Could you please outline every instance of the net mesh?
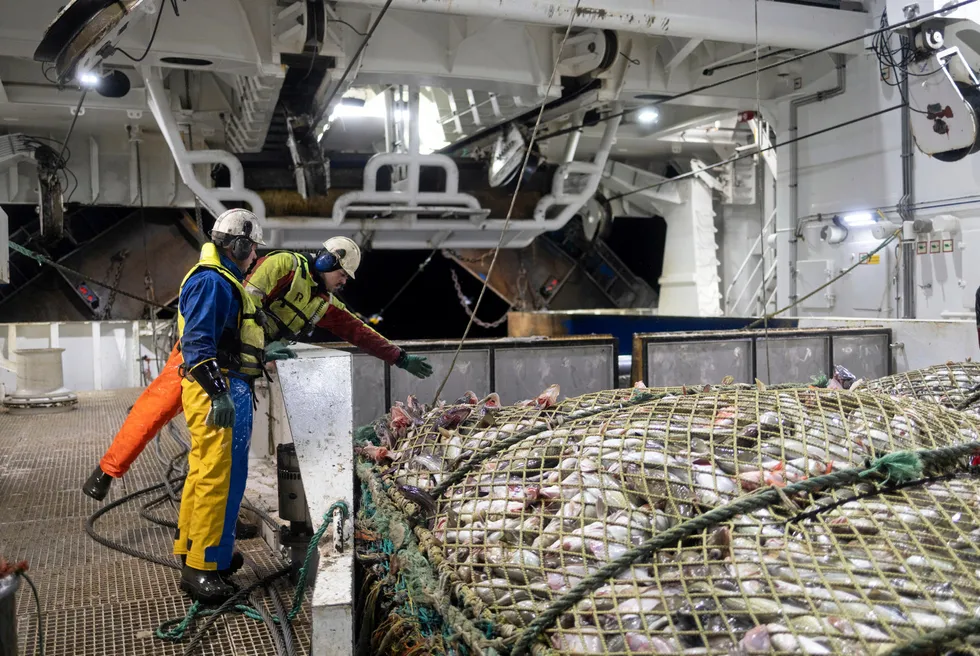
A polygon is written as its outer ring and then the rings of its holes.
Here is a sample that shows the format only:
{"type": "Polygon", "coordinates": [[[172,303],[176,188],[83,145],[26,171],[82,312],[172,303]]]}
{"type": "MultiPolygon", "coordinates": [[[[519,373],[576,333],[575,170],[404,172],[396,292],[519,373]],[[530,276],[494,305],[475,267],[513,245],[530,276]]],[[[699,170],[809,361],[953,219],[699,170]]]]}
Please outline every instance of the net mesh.
{"type": "MultiPolygon", "coordinates": [[[[861,392],[740,387],[721,390],[612,390],[557,402],[554,388],[523,405],[501,408],[497,399],[462,398],[455,404],[429,410],[410,400],[376,425],[383,448],[368,452],[393,498],[404,508],[419,507],[415,532],[442,591],[472,618],[492,619],[493,634],[509,642],[550,605],[603,566],[658,533],[755,491],[867,464],[886,453],[977,441],[980,418],[929,402],[861,392]],[[641,391],[656,398],[630,405],[641,391]]],[[[863,483],[809,496],[784,496],[781,504],[725,522],[621,571],[560,617],[534,648],[541,654],[881,653],[928,632],[975,616],[980,606],[980,481],[967,473],[953,473],[889,489],[863,483]]]]}
{"type": "Polygon", "coordinates": [[[944,364],[902,373],[866,382],[864,387],[867,391],[934,402],[949,408],[960,409],[975,415],[980,415],[980,399],[974,397],[980,390],[980,363],[968,362],[948,362],[944,364]]]}

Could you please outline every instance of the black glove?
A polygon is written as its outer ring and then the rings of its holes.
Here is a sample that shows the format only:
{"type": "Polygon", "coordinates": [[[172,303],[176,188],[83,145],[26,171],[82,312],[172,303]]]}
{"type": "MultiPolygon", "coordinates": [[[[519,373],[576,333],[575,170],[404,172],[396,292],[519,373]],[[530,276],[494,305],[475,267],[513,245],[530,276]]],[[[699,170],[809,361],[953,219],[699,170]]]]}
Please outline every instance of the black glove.
{"type": "Polygon", "coordinates": [[[417,378],[424,379],[432,375],[433,371],[432,367],[424,357],[411,355],[404,352],[396,363],[396,366],[408,372],[417,378]]]}

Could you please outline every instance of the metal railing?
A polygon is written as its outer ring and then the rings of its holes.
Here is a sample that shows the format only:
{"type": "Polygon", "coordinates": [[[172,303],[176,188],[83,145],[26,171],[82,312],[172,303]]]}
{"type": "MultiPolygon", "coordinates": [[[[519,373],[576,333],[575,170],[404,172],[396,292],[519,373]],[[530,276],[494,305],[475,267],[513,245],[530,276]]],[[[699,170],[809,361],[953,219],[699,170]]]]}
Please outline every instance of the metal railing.
{"type": "Polygon", "coordinates": [[[765,298],[769,293],[763,286],[768,286],[773,282],[776,269],[776,250],[768,245],[768,241],[776,216],[775,208],[770,214],[760,234],[753,243],[739,268],[734,275],[724,295],[726,314],[730,316],[741,316],[742,302],[749,290],[753,290],[744,309],[745,312],[751,312],[755,306],[760,313],[767,305],[772,298],[765,298]],[[771,260],[771,265],[757,285],[751,285],[767,260],[771,260]],[[758,258],[747,277],[743,276],[754,258],[758,258]],[[732,295],[740,280],[743,284],[733,301],[732,295]]]}

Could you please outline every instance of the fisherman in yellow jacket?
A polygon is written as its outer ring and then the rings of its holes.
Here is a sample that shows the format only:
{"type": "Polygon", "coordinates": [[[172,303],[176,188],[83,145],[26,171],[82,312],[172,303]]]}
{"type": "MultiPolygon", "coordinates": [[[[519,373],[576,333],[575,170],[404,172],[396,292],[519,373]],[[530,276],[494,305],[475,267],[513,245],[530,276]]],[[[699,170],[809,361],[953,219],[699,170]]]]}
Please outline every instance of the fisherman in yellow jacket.
{"type": "Polygon", "coordinates": [[[181,283],[178,305],[179,346],[183,358],[181,402],[192,439],[188,460],[189,468],[182,494],[174,553],[184,559],[180,587],[198,602],[219,603],[234,594],[235,588],[223,578],[242,566],[242,556],[234,552],[236,520],[245,489],[252,422],[252,382],[261,375],[266,353],[262,319],[241,281],[256,255],[256,246],[263,244],[261,228],[254,213],[235,208],[218,217],[211,233],[212,240],[203,246],[200,259],[181,283]]]}

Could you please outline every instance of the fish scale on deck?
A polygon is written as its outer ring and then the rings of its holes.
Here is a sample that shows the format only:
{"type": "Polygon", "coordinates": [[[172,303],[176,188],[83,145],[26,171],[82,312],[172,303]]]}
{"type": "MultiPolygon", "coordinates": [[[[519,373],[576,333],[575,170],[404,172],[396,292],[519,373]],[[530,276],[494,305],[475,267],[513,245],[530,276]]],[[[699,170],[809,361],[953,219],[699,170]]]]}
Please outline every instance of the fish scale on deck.
{"type": "MultiPolygon", "coordinates": [[[[520,630],[580,581],[657,533],[768,485],[779,488],[802,479],[863,465],[872,459],[897,450],[938,447],[980,439],[980,418],[929,402],[858,391],[740,387],[700,390],[668,389],[661,398],[623,408],[638,390],[615,390],[559,401],[557,386],[521,405],[502,407],[494,394],[482,400],[469,393],[451,405],[429,409],[410,398],[375,425],[383,445],[361,449],[422,509],[422,518],[456,576],[490,611],[497,623],[520,630]],[[501,440],[534,426],[543,430],[487,458],[437,499],[430,494],[451,473],[501,440]],[[573,412],[614,403],[618,406],[582,419],[573,412]]],[[[958,475],[878,494],[870,483],[785,499],[782,504],[736,518],[622,571],[569,611],[544,635],[549,648],[563,655],[581,654],[878,653],[977,613],[980,595],[980,481],[958,475]]]]}

